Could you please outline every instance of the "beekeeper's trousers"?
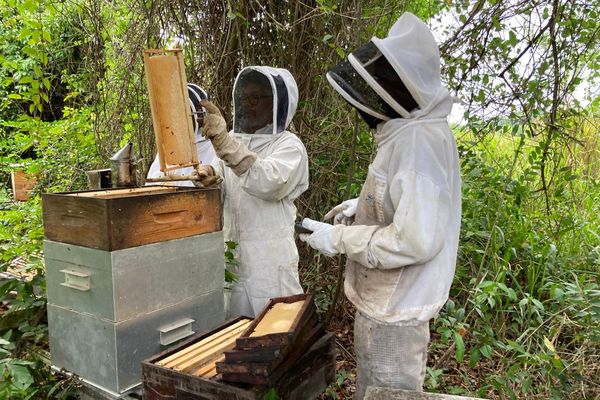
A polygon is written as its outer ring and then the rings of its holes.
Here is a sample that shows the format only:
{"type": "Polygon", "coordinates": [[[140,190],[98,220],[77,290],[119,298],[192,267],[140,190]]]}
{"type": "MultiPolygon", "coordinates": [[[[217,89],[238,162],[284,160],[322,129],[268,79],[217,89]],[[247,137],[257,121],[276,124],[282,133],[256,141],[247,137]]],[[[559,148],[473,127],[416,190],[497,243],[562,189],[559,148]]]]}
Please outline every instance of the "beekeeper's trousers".
{"type": "Polygon", "coordinates": [[[429,322],[419,323],[415,325],[402,326],[381,324],[356,311],[354,327],[354,346],[357,364],[357,378],[355,399],[362,400],[368,386],[388,387],[421,391],[425,376],[428,344],[430,339],[429,322]]]}

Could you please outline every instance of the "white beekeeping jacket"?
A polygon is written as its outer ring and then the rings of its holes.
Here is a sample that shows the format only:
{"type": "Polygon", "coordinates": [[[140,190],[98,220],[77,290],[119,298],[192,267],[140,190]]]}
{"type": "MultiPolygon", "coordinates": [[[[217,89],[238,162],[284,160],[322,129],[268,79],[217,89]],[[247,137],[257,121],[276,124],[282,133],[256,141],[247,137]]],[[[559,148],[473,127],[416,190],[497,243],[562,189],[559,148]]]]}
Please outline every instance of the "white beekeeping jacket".
{"type": "Polygon", "coordinates": [[[386,39],[371,39],[393,67],[419,106],[404,118],[391,119],[379,124],[375,136],[378,150],[360,194],[354,226],[335,225],[333,233],[334,247],[348,255],[344,293],[360,312],[379,322],[399,325],[427,321],[436,315],[447,300],[455,269],[461,217],[461,184],[458,154],[455,139],[447,123],[453,100],[440,81],[440,57],[434,38],[425,24],[413,15],[408,13],[403,15],[391,29],[386,39]]]}
{"type": "MultiPolygon", "coordinates": [[[[243,143],[258,156],[255,163],[239,177],[217,157],[212,164],[218,174],[223,177],[224,219],[224,239],[237,242],[236,257],[240,264],[236,271],[239,280],[233,287],[228,314],[232,316],[241,315],[254,316],[260,312],[270,298],[302,293],[298,275],[298,254],[294,238],[294,225],[296,217],[295,199],[308,188],[308,157],[304,146],[296,135],[286,130],[290,123],[297,107],[298,91],[295,81],[287,70],[260,66],[243,68],[240,74],[250,69],[260,72],[268,78],[273,90],[273,123],[252,134],[231,132],[234,138],[243,143]]],[[[234,92],[239,78],[239,74],[234,85],[234,92]]]]}

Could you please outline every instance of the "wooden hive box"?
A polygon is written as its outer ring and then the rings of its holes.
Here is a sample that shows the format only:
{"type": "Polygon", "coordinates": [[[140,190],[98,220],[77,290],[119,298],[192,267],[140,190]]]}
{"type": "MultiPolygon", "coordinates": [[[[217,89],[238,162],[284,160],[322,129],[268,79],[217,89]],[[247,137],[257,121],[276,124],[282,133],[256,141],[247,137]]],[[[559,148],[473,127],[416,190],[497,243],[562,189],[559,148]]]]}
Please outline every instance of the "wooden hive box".
{"type": "Polygon", "coordinates": [[[312,295],[308,294],[300,294],[296,295],[275,298],[271,299],[262,311],[254,320],[247,329],[236,341],[236,350],[243,350],[265,348],[277,346],[282,348],[286,348],[293,344],[299,334],[302,327],[312,320],[316,319],[316,311],[313,300],[312,295]],[[294,313],[293,318],[286,321],[287,326],[277,326],[278,333],[271,333],[269,327],[261,328],[261,327],[268,317],[274,317],[276,321],[281,320],[270,311],[276,311],[277,306],[284,305],[291,305],[295,303],[301,305],[294,313]]]}
{"type": "Polygon", "coordinates": [[[273,385],[305,352],[312,345],[324,334],[324,327],[318,320],[315,307],[311,295],[302,294],[271,299],[265,308],[242,335],[237,339],[235,348],[224,352],[224,360],[216,362],[216,371],[221,374],[224,381],[268,385],[273,385]]]}
{"type": "Polygon", "coordinates": [[[185,399],[220,400],[263,400],[267,393],[275,393],[278,399],[295,400],[306,400],[316,398],[335,379],[335,338],[333,334],[321,332],[320,337],[308,348],[270,385],[261,385],[225,382],[215,369],[216,362],[223,358],[224,349],[231,347],[235,343],[231,339],[242,333],[240,329],[244,329],[252,322],[244,317],[238,317],[209,332],[196,335],[183,343],[142,362],[142,380],[145,400],[185,399]]]}
{"type": "Polygon", "coordinates": [[[64,193],[48,193],[42,195],[43,219],[46,239],[66,243],[108,251],[112,251],[222,230],[222,213],[219,188],[204,189],[168,186],[149,186],[140,188],[100,190],[64,193]]]}
{"type": "Polygon", "coordinates": [[[15,201],[27,201],[30,193],[33,189],[37,181],[35,175],[29,174],[21,170],[11,170],[11,179],[12,185],[13,197],[15,201]]]}

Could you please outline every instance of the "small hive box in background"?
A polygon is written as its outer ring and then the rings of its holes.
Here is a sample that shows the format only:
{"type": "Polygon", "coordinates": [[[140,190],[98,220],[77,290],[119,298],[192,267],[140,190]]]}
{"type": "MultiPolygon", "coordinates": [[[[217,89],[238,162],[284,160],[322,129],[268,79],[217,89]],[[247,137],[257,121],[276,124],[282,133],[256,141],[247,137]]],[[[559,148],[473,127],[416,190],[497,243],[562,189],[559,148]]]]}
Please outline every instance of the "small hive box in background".
{"type": "Polygon", "coordinates": [[[29,199],[29,195],[37,182],[35,175],[27,173],[21,170],[11,170],[11,179],[12,185],[13,197],[15,201],[26,201],[29,199]]]}

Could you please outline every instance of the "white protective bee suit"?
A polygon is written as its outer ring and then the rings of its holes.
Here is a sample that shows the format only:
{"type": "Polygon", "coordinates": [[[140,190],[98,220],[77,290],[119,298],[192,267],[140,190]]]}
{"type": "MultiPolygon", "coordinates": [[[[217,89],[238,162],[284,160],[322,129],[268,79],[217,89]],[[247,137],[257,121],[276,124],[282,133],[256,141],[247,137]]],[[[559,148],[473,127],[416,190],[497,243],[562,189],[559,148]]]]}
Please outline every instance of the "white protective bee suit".
{"type": "Polygon", "coordinates": [[[212,163],[216,173],[223,178],[222,186],[224,202],[224,238],[238,243],[235,256],[240,265],[235,271],[239,279],[233,287],[228,312],[229,316],[245,315],[254,316],[260,313],[270,298],[303,293],[298,274],[298,254],[294,238],[294,224],[296,216],[295,199],[308,188],[308,158],[304,145],[296,135],[286,129],[290,124],[298,103],[298,88],[292,76],[286,69],[257,66],[244,68],[238,75],[234,84],[234,130],[228,134],[224,131],[224,122],[212,104],[201,103],[209,112],[205,132],[211,139],[218,156],[212,163]],[[267,122],[261,127],[247,128],[256,118],[244,103],[248,97],[243,93],[248,84],[262,81],[266,96],[255,96],[253,101],[258,102],[261,97],[272,97],[272,103],[267,110],[267,122]]]}
{"type": "MultiPolygon", "coordinates": [[[[200,101],[208,98],[207,93],[197,85],[192,83],[188,83],[188,93],[192,117],[193,127],[195,134],[195,142],[198,160],[201,164],[208,165],[212,162],[215,157],[215,152],[210,141],[202,136],[201,131],[201,127],[199,126],[197,116],[201,109],[200,105],[200,101]]],[[[164,173],[160,169],[160,161],[157,154],[151,165],[147,174],[147,178],[160,178],[164,177],[164,173]]],[[[147,182],[145,186],[154,185],[166,185],[190,187],[195,186],[193,182],[188,180],[188,181],[151,182],[147,182]]],[[[194,167],[185,167],[170,171],[170,173],[181,175],[192,175],[194,171],[194,167]]]]}
{"type": "Polygon", "coordinates": [[[376,128],[377,151],[357,202],[346,202],[334,209],[328,216],[336,215],[336,222],[348,219],[355,205],[355,222],[349,226],[342,224],[332,225],[305,219],[302,224],[314,232],[310,235],[301,235],[301,239],[329,256],[344,252],[348,257],[344,287],[346,296],[357,308],[354,333],[358,372],[356,398],[361,399],[368,386],[394,387],[422,391],[429,338],[429,320],[436,316],[447,300],[455,269],[461,218],[461,182],[456,142],[447,122],[453,101],[440,79],[440,60],[438,48],[428,27],[414,15],[406,12],[398,19],[385,39],[373,38],[369,45],[350,55],[344,69],[332,69],[327,77],[334,89],[356,108],[370,125],[376,128]],[[373,66],[378,58],[386,63],[408,92],[392,94],[396,88],[384,83],[386,73],[378,72],[373,66]],[[398,99],[404,97],[412,97],[405,107],[398,99]],[[350,81],[358,77],[366,89],[350,81]]]}

